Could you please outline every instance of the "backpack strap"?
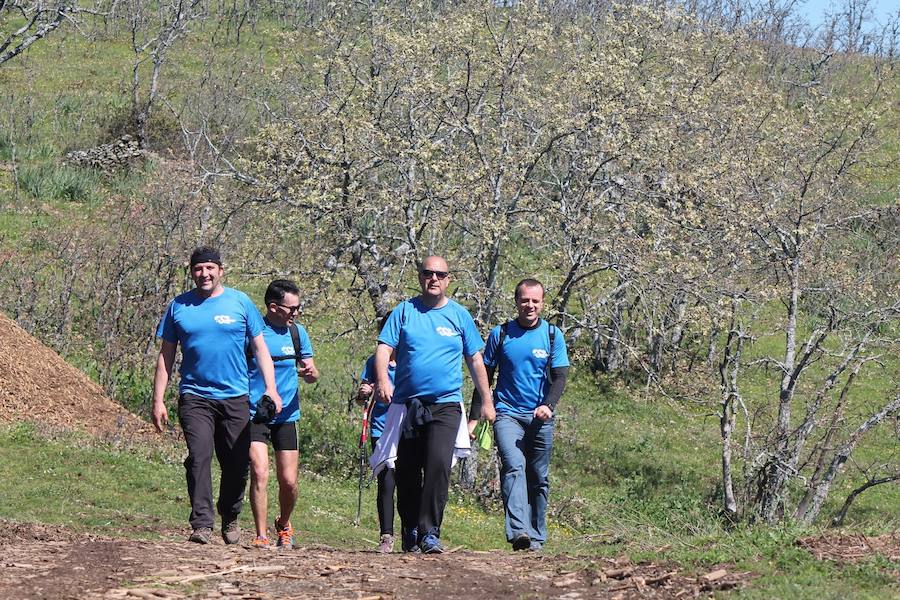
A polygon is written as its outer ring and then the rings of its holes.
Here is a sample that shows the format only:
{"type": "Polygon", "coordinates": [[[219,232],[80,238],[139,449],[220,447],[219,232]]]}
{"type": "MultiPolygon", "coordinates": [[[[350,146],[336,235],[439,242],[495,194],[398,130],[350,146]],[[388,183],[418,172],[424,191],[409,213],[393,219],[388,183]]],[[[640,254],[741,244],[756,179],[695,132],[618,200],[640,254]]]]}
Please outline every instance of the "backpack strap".
{"type": "Polygon", "coordinates": [[[300,339],[298,327],[295,322],[290,322],[289,329],[294,349],[294,356],[297,368],[301,367],[301,356],[300,339]]]}
{"type": "Polygon", "coordinates": [[[555,326],[548,322],[547,321],[548,326],[549,342],[549,354],[546,365],[546,376],[549,383],[552,383],[552,378],[551,365],[553,356],[556,328],[555,326]]]}
{"type": "Polygon", "coordinates": [[[496,364],[497,381],[499,381],[499,377],[502,354],[502,349],[504,341],[507,336],[507,332],[510,321],[507,321],[500,325],[500,332],[497,347],[495,352],[496,364]]]}

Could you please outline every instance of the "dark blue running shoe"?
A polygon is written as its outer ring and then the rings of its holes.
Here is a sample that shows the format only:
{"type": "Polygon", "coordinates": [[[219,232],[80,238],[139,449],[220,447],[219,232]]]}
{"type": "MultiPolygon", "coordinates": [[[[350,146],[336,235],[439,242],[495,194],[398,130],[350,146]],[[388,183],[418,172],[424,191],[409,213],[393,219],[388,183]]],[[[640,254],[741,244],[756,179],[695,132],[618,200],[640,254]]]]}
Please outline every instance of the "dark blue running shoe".
{"type": "Polygon", "coordinates": [[[526,533],[520,533],[515,536],[511,542],[512,548],[515,551],[521,551],[529,549],[531,544],[531,539],[526,533]]]}
{"type": "Polygon", "coordinates": [[[421,551],[417,539],[417,527],[410,530],[402,529],[402,535],[401,544],[403,552],[412,553],[417,553],[421,551]]]}
{"type": "Polygon", "coordinates": [[[419,544],[421,551],[426,554],[436,554],[443,553],[444,549],[438,537],[432,534],[428,534],[423,538],[419,544]]]}

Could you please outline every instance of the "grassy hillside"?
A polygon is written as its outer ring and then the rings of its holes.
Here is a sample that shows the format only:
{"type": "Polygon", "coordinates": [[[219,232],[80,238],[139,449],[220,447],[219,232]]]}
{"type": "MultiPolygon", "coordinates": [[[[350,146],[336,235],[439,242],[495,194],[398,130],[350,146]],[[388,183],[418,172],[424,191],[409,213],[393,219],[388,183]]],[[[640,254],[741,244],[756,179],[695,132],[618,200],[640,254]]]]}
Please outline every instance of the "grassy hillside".
{"type": "MultiPolygon", "coordinates": [[[[876,555],[854,565],[818,561],[795,543],[800,537],[834,532],[821,528],[726,526],[720,515],[720,447],[716,381],[694,373],[681,373],[676,396],[591,373],[584,341],[559,412],[552,478],[549,553],[611,557],[625,554],[635,560],[672,561],[698,570],[723,563],[760,575],[741,595],[753,598],[888,598],[898,594],[900,563],[876,555]]],[[[184,187],[158,190],[173,163],[185,160],[181,130],[172,114],[192,85],[219,79],[246,87],[271,85],[283,42],[277,26],[262,22],[239,43],[213,44],[211,29],[198,28],[175,45],[162,71],[162,91],[169,105],[158,105],[148,126],[151,155],[143,167],[109,175],[65,163],[65,152],[106,143],[133,127],[131,80],[134,55],[123,32],[92,39],[62,31],[0,68],[0,100],[9,109],[0,114],[0,258],[56,250],[43,236],[69,242],[67,224],[112,223],[98,245],[110,255],[123,250],[115,244],[172,247],[151,237],[160,229],[140,230],[129,238],[117,239],[120,206],[138,209],[151,192],[178,207],[201,203],[203,192],[191,197],[184,187]]],[[[179,447],[164,455],[142,449],[116,450],[78,436],[46,432],[27,423],[0,428],[0,518],[60,524],[80,530],[148,537],[185,528],[188,510],[179,447]]],[[[299,528],[301,540],[351,548],[370,548],[377,537],[373,484],[366,488],[362,526],[351,527],[356,508],[356,443],[359,409],[347,410],[347,401],[374,337],[366,328],[372,307],[353,313],[344,297],[328,296],[337,286],[327,272],[301,321],[308,327],[323,379],[303,389],[299,528]]],[[[495,493],[475,494],[454,485],[445,520],[446,543],[478,550],[504,549],[501,508],[495,493]]],[[[295,230],[304,236],[273,250],[266,271],[253,261],[234,256],[226,280],[260,302],[266,280],[286,274],[299,279],[328,270],[320,263],[304,263],[303,247],[323,243],[313,223],[295,230]]],[[[116,341],[81,339],[89,325],[108,317],[76,293],[71,305],[85,310],[66,341],[63,330],[46,326],[61,316],[54,295],[39,287],[50,309],[39,322],[68,360],[99,380],[107,355],[91,353],[116,341]]],[[[900,523],[900,485],[872,488],[856,500],[845,524],[848,531],[870,534],[895,534],[900,523]]],[[[115,382],[117,400],[146,416],[153,348],[147,339],[115,382]]],[[[865,407],[895,391],[900,359],[887,351],[878,368],[864,372],[850,394],[851,408],[865,407]]],[[[784,351],[784,337],[776,317],[782,306],[775,300],[764,306],[763,331],[748,349],[747,362],[784,351]]],[[[861,463],[896,459],[897,433],[883,426],[853,455],[861,463]]],[[[880,168],[866,173],[872,204],[891,207],[897,201],[898,172],[880,168]]],[[[545,248],[523,248],[527,241],[516,239],[505,256],[520,271],[541,273],[544,260],[559,259],[545,248]]],[[[751,401],[777,398],[777,379],[759,367],[742,390],[751,401]]],[[[862,479],[855,473],[837,481],[819,521],[825,523],[862,479]]],[[[265,235],[280,224],[279,206],[263,203],[267,216],[242,236],[265,235]]],[[[895,154],[900,142],[896,113],[882,120],[884,149],[895,154]]],[[[264,109],[249,108],[242,122],[248,135],[265,118],[264,109]]],[[[200,233],[202,210],[182,222],[185,240],[200,233]]],[[[153,328],[153,317],[135,319],[138,342],[153,328]]],[[[360,283],[345,274],[339,284],[360,294],[360,283]]],[[[140,95],[147,92],[147,65],[141,68],[140,95]]],[[[64,270],[48,258],[47,279],[64,270]]],[[[614,286],[614,275],[601,273],[592,279],[614,286]]],[[[299,64],[307,46],[292,38],[299,64]]],[[[808,372],[821,379],[825,367],[815,363],[808,372]]],[[[140,303],[142,290],[122,304],[140,303]]],[[[493,475],[482,468],[480,486],[493,475]]]]}

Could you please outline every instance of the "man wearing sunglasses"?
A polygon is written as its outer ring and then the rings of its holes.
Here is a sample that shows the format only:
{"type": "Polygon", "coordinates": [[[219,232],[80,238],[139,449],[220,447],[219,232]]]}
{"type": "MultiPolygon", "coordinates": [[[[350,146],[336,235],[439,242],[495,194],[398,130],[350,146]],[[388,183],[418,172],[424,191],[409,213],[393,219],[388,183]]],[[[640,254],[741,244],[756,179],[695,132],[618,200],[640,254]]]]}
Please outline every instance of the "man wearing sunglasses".
{"type": "MultiPolygon", "coordinates": [[[[305,328],[295,322],[300,307],[299,290],[293,281],[279,279],[271,282],[266,289],[264,300],[266,304],[265,323],[262,334],[274,362],[276,386],[285,403],[282,411],[265,423],[253,417],[251,424],[250,458],[251,462],[250,499],[256,531],[252,547],[267,550],[270,546],[267,530],[267,489],[269,470],[268,443],[274,447],[280,515],[274,520],[276,547],[291,550],[294,546],[294,531],[290,520],[298,495],[297,479],[299,454],[298,448],[297,425],[300,414],[298,377],[309,383],[318,381],[319,373],[314,363],[312,344],[305,328]]],[[[250,414],[256,418],[260,400],[265,392],[264,380],[255,359],[248,354],[250,377],[250,414]]]]}
{"type": "Polygon", "coordinates": [[[465,308],[445,295],[451,278],[446,261],[438,256],[429,256],[422,263],[418,273],[421,295],[403,302],[393,310],[378,338],[375,360],[377,398],[384,403],[396,403],[388,410],[404,414],[404,430],[397,444],[396,463],[397,505],[401,520],[402,548],[408,552],[441,553],[440,528],[448,495],[450,472],[455,447],[461,428],[467,443],[467,434],[462,418],[462,383],[461,362],[464,358],[476,387],[485,399],[481,414],[493,422],[493,407],[481,353],[483,342],[471,316],[465,308]],[[393,352],[397,358],[393,384],[389,376],[388,365],[393,352]]]}
{"type": "Polygon", "coordinates": [[[184,463],[191,506],[190,523],[193,529],[188,541],[204,544],[210,543],[214,521],[211,463],[214,450],[221,469],[219,496],[216,506],[222,522],[221,534],[226,544],[237,544],[240,540],[238,516],[242,507],[249,469],[249,450],[250,440],[248,404],[249,381],[246,358],[246,340],[258,364],[266,393],[272,398],[277,411],[281,411],[281,399],[276,387],[272,360],[262,335],[263,321],[255,305],[243,292],[222,286],[224,272],[220,255],[216,249],[204,246],[196,249],[190,257],[190,271],[195,288],[176,297],[169,305],[157,329],[157,336],[162,340],[154,378],[152,418],[158,431],[163,431],[169,420],[163,396],[173,370],[178,344],[182,352],[178,405],[179,418],[188,449],[188,456],[184,463]]]}

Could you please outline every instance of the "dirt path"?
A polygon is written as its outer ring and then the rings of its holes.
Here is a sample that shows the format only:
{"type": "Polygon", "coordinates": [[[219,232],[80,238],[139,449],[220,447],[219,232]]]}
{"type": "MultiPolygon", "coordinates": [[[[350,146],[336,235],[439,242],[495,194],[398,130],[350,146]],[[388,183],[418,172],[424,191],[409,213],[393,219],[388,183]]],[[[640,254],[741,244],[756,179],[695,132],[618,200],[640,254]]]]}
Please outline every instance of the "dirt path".
{"type": "Polygon", "coordinates": [[[217,598],[232,600],[302,598],[333,599],[406,599],[421,598],[458,599],[505,598],[663,598],[708,596],[711,591],[739,587],[749,576],[720,568],[696,577],[684,575],[670,565],[636,564],[611,560],[526,555],[503,552],[458,551],[438,556],[410,555],[341,550],[320,546],[305,546],[289,552],[261,551],[242,546],[226,546],[219,540],[207,546],[186,543],[180,533],[162,541],[130,540],[78,535],[61,528],[5,522],[0,529],[0,597],[28,599],[150,599],[217,598]]]}

